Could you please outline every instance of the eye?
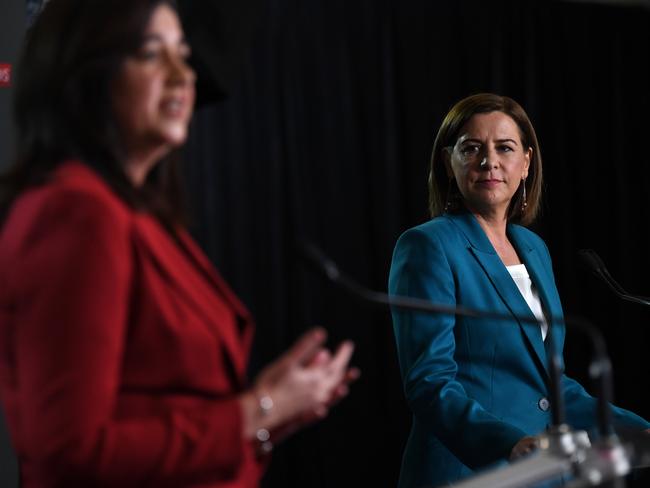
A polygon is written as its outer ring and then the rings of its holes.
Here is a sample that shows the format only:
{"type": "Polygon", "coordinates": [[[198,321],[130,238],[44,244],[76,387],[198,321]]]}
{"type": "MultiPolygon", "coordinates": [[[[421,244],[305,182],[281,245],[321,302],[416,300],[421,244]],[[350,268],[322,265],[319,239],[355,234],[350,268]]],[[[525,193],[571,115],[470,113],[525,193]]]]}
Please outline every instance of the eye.
{"type": "Polygon", "coordinates": [[[507,145],[501,145],[496,148],[501,152],[511,152],[515,150],[511,147],[507,145]]]}
{"type": "Polygon", "coordinates": [[[158,58],[159,54],[157,51],[148,49],[149,50],[143,50],[137,53],[136,57],[141,60],[154,60],[158,58]]]}
{"type": "Polygon", "coordinates": [[[470,144],[463,146],[460,150],[461,154],[465,156],[476,155],[480,150],[480,146],[476,144],[470,144]]]}
{"type": "Polygon", "coordinates": [[[137,59],[145,61],[150,60],[156,60],[160,56],[161,52],[161,48],[157,43],[153,42],[146,42],[136,51],[135,56],[137,59]]]}

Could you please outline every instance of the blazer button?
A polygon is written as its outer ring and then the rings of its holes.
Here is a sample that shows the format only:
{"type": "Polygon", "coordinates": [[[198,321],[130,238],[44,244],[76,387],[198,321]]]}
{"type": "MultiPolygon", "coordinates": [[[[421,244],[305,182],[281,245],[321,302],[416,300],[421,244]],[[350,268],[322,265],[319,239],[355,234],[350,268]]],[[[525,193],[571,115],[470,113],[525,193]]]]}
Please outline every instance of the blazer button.
{"type": "Polygon", "coordinates": [[[550,404],[549,400],[545,397],[542,397],[538,402],[538,407],[543,411],[548,411],[550,404]]]}

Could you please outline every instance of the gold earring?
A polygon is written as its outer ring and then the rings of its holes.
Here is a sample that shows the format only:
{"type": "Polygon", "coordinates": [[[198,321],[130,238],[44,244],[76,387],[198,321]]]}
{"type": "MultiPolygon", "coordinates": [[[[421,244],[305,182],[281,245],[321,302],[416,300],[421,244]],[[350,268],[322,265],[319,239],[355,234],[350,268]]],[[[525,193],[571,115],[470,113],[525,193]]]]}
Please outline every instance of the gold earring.
{"type": "Polygon", "coordinates": [[[523,190],[522,194],[521,213],[523,214],[525,211],[528,204],[527,204],[526,183],[526,177],[522,178],[523,190]]]}

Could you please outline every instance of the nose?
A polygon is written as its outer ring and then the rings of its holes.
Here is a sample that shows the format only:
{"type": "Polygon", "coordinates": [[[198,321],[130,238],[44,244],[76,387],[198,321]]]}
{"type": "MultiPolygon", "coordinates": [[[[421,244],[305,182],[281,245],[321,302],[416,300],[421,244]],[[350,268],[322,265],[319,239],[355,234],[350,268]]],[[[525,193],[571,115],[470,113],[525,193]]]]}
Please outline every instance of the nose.
{"type": "Polygon", "coordinates": [[[168,80],[170,84],[177,85],[193,85],[195,81],[196,76],[194,71],[183,57],[179,55],[170,55],[168,59],[169,71],[169,75],[168,80]]]}
{"type": "Polygon", "coordinates": [[[499,156],[496,150],[491,148],[487,148],[484,154],[484,156],[480,162],[480,169],[491,169],[495,168],[499,166],[499,156]]]}

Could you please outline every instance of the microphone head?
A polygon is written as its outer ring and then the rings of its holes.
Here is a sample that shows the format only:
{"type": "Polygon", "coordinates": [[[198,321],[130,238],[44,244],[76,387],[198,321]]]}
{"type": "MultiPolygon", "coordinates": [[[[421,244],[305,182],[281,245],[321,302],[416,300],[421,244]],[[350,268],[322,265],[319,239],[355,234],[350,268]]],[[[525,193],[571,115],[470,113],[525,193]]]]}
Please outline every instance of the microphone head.
{"type": "Polygon", "coordinates": [[[297,248],[300,255],[304,260],[326,276],[331,281],[337,282],[340,277],[341,273],[337,265],[323,253],[321,249],[312,242],[305,239],[300,239],[297,243],[297,248]]]}
{"type": "Polygon", "coordinates": [[[633,296],[626,292],[612,277],[597,253],[591,249],[585,249],[578,252],[583,264],[597,277],[605,283],[615,294],[624,299],[634,301],[638,303],[646,303],[646,298],[633,296]]]}
{"type": "Polygon", "coordinates": [[[580,257],[582,264],[589,270],[595,274],[601,276],[606,270],[605,265],[601,259],[595,251],[591,249],[583,249],[577,252],[580,257]]]}

